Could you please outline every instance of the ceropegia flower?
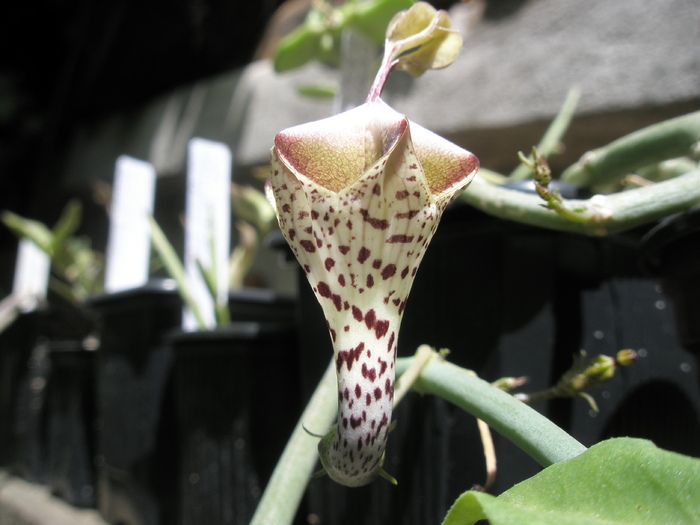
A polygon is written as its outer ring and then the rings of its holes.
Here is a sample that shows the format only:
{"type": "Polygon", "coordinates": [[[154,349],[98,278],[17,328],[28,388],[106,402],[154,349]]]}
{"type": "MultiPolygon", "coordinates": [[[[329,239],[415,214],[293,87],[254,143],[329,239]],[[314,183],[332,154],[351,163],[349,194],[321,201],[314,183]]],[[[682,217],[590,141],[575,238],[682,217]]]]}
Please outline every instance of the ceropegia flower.
{"type": "Polygon", "coordinates": [[[319,445],[322,464],[331,478],[350,487],[364,485],[383,472],[381,467],[391,419],[398,331],[410,289],[423,256],[448,202],[471,181],[479,165],[475,156],[410,121],[380,100],[378,94],[363,105],[334,117],[290,128],[275,136],[267,194],[277,211],[280,228],[304,270],[323,311],[333,344],[338,381],[338,422],[319,445]]]}

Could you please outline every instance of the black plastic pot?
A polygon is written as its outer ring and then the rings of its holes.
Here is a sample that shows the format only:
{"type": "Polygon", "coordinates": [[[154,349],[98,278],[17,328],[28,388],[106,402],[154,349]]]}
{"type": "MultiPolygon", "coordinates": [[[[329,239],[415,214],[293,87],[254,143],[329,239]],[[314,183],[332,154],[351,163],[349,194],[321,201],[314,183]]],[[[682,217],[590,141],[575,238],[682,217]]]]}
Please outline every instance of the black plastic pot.
{"type": "Polygon", "coordinates": [[[295,320],[295,298],[278,294],[272,290],[261,288],[244,288],[229,292],[229,310],[232,322],[255,322],[293,324],[295,320]]]}
{"type": "MultiPolygon", "coordinates": [[[[171,281],[155,281],[144,287],[95,299],[91,304],[100,319],[101,342],[97,367],[97,437],[98,507],[104,518],[111,523],[126,525],[169,525],[177,522],[180,510],[180,486],[177,477],[180,432],[176,423],[175,402],[172,381],[173,353],[169,333],[179,333],[182,315],[182,302],[171,281]]],[[[264,290],[246,289],[230,293],[230,311],[233,319],[241,320],[289,322],[293,315],[293,302],[264,290]]]]}
{"type": "Polygon", "coordinates": [[[0,336],[0,465],[7,467],[12,466],[16,459],[16,444],[15,433],[17,413],[17,408],[21,390],[26,390],[30,380],[28,379],[29,369],[28,365],[36,339],[37,312],[20,315],[0,336]]]}
{"type": "Polygon", "coordinates": [[[181,325],[182,303],[171,281],[155,281],[143,287],[96,298],[90,303],[98,318],[100,330],[100,347],[96,362],[96,453],[98,508],[103,517],[110,523],[124,525],[154,525],[174,523],[175,466],[173,459],[176,455],[175,431],[172,418],[172,404],[168,389],[172,359],[170,347],[163,342],[165,334],[181,325]]]}
{"type": "Polygon", "coordinates": [[[95,507],[96,501],[94,458],[95,452],[94,428],[95,414],[95,399],[94,368],[95,350],[92,339],[79,344],[74,342],[57,342],[49,346],[51,366],[46,398],[47,413],[46,434],[48,469],[48,484],[52,492],[74,506],[83,507],[95,507]]]}
{"type": "Polygon", "coordinates": [[[171,339],[175,359],[174,382],[180,448],[178,481],[179,525],[245,525],[249,522],[264,487],[295,423],[299,413],[298,358],[295,327],[287,323],[236,322],[228,327],[208,332],[181,333],[171,339]]]}
{"type": "Polygon", "coordinates": [[[36,483],[44,483],[48,481],[47,435],[48,431],[47,388],[51,375],[50,349],[53,344],[81,345],[84,338],[88,337],[93,329],[92,321],[84,311],[67,304],[59,305],[21,315],[2,335],[2,351],[0,355],[0,375],[2,382],[0,389],[0,440],[2,463],[23,478],[36,483]]]}

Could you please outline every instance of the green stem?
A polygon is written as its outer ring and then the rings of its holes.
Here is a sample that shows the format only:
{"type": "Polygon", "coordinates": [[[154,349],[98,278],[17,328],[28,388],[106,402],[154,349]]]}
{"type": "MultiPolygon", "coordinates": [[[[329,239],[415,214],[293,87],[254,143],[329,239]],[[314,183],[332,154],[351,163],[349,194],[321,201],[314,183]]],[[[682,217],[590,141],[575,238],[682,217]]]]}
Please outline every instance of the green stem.
{"type": "MultiPolygon", "coordinates": [[[[419,391],[440,396],[482,420],[517,445],[543,466],[575,457],[587,449],[545,417],[501,390],[474,376],[472,372],[439,359],[429,359],[425,365],[414,366],[412,370],[421,369],[414,386],[419,391]]],[[[275,469],[252,519],[251,525],[287,525],[292,523],[318,458],[317,446],[318,440],[308,432],[322,432],[331,426],[336,413],[337,401],[335,367],[331,362],[299,421],[275,469]]],[[[420,357],[398,358],[396,366],[398,376],[411,368],[420,357]]]]}
{"type": "Polygon", "coordinates": [[[605,146],[584,154],[580,160],[565,170],[560,177],[564,181],[592,188],[609,186],[617,183],[630,173],[642,167],[669,159],[696,155],[700,133],[700,111],[652,125],[620,138],[605,146]]]}
{"type": "MultiPolygon", "coordinates": [[[[545,133],[536,147],[537,151],[546,158],[557,152],[561,144],[562,139],[570,124],[580,97],[580,93],[578,89],[571,89],[567,94],[567,96],[558,114],[548,127],[545,133]]],[[[527,165],[520,163],[507,178],[513,182],[530,178],[531,173],[527,165]]],[[[532,155],[528,158],[532,161],[532,155]]]]}
{"type": "Polygon", "coordinates": [[[286,525],[292,523],[313,471],[318,459],[318,438],[310,435],[306,428],[311,432],[325,433],[332,424],[337,410],[337,390],[335,364],[332,360],[309,402],[294,430],[263,494],[250,525],[286,525]]]}
{"type": "MultiPolygon", "coordinates": [[[[414,387],[421,392],[437,395],[463,409],[486,423],[528,454],[543,467],[577,456],[586,450],[584,446],[544,416],[506,393],[477,377],[472,372],[445,361],[432,358],[423,369],[414,387]]],[[[414,358],[397,359],[397,373],[402,373],[411,363],[414,358]]]]}
{"type": "Polygon", "coordinates": [[[608,195],[597,195],[587,200],[567,200],[563,201],[569,211],[574,212],[577,216],[577,221],[570,220],[543,206],[543,202],[538,195],[510,189],[486,182],[479,174],[461,195],[460,199],[486,213],[497,217],[535,226],[556,230],[599,236],[622,232],[685,210],[700,203],[700,170],[693,170],[673,179],[626,191],[608,195]]]}

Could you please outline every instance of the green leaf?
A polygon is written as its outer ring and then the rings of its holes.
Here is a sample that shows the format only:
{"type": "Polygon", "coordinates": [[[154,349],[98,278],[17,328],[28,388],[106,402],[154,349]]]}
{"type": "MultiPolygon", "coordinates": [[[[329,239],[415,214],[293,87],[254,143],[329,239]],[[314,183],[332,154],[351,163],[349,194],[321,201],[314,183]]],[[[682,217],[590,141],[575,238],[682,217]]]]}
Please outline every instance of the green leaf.
{"type": "Polygon", "coordinates": [[[413,0],[364,0],[347,2],[336,8],[322,2],[320,8],[312,7],[304,23],[282,39],[278,45],[274,58],[274,68],[277,73],[297,68],[314,59],[331,66],[337,66],[340,59],[339,45],[341,32],[349,27],[354,27],[378,45],[383,44],[388,23],[397,12],[408,8],[413,4],[413,0]]]}
{"type": "Polygon", "coordinates": [[[215,298],[217,294],[217,284],[216,273],[214,269],[210,267],[205,267],[203,263],[199,258],[194,261],[198,271],[202,277],[208,292],[211,297],[215,298]]]}
{"type": "Polygon", "coordinates": [[[149,221],[151,229],[152,244],[162,263],[169,275],[175,280],[178,291],[182,299],[192,311],[195,318],[200,329],[206,329],[206,324],[198,307],[193,297],[186,277],[184,268],[175,250],[154,218],[149,215],[149,221]]]}
{"type": "Polygon", "coordinates": [[[53,240],[54,246],[52,247],[56,250],[62,245],[64,241],[72,235],[79,228],[82,218],[82,206],[80,201],[74,199],[69,201],[62,212],[61,216],[53,229],[54,238],[53,240]]]}
{"type": "Polygon", "coordinates": [[[531,525],[587,525],[643,523],[647,524],[700,523],[700,460],[660,449],[647,440],[629,438],[616,438],[601,442],[575,458],[555,464],[497,497],[484,493],[469,491],[460,496],[444,520],[443,525],[468,525],[487,518],[492,525],[506,524],[531,525]]]}
{"type": "Polygon", "coordinates": [[[27,238],[34,242],[37,246],[49,256],[53,256],[54,234],[42,223],[38,221],[24,218],[10,211],[3,211],[1,218],[2,222],[19,238],[27,238]]]}
{"type": "Polygon", "coordinates": [[[389,23],[395,14],[402,10],[410,8],[413,4],[415,0],[378,0],[376,1],[363,1],[346,3],[343,7],[351,10],[348,14],[349,25],[360,31],[378,45],[384,44],[386,30],[389,23]]]}
{"type": "Polygon", "coordinates": [[[274,70],[278,73],[294,69],[303,65],[316,57],[320,46],[321,32],[311,29],[303,24],[279,42],[273,61],[274,70]]]}
{"type": "Polygon", "coordinates": [[[300,95],[318,98],[330,98],[335,97],[338,91],[338,87],[336,84],[328,83],[316,83],[312,84],[305,84],[297,87],[297,91],[300,95]]]}
{"type": "Polygon", "coordinates": [[[267,199],[264,193],[250,186],[243,186],[236,184],[232,184],[232,207],[237,217],[243,219],[255,227],[259,232],[261,237],[267,235],[273,228],[277,228],[277,220],[275,209],[267,199]]]}
{"type": "Polygon", "coordinates": [[[82,206],[78,200],[71,200],[67,204],[54,228],[50,229],[41,222],[25,218],[8,211],[3,212],[1,219],[18,237],[30,239],[44,252],[50,257],[55,277],[49,280],[49,287],[72,303],[82,303],[90,294],[101,290],[104,265],[103,257],[92,249],[88,238],[73,237],[81,222],[82,206]]]}

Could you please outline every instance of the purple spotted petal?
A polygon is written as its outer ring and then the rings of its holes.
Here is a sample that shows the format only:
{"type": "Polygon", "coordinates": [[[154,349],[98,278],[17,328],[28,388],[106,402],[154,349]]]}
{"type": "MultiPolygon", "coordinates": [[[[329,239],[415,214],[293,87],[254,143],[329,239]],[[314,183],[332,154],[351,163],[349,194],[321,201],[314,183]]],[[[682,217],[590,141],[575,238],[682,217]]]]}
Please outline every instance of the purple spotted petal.
{"type": "Polygon", "coordinates": [[[397,336],[406,301],[421,260],[449,200],[471,180],[479,164],[474,156],[411,122],[378,100],[331,118],[292,128],[277,134],[271,156],[271,177],[266,191],[276,208],[280,227],[302,267],[325,314],[333,344],[338,380],[338,413],[336,434],[322,454],[322,461],[331,478],[348,486],[359,486],[369,482],[380,473],[392,410],[397,336]]]}

